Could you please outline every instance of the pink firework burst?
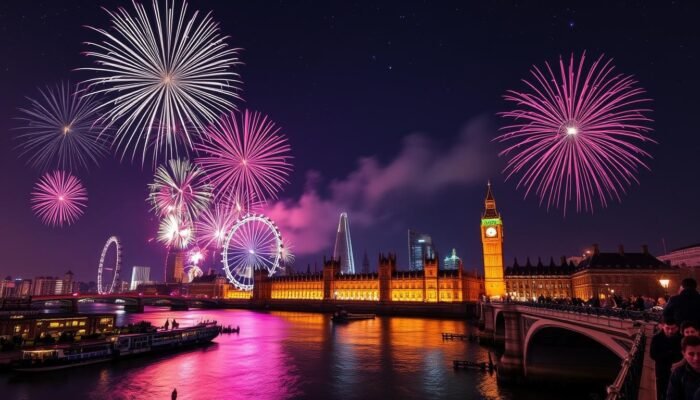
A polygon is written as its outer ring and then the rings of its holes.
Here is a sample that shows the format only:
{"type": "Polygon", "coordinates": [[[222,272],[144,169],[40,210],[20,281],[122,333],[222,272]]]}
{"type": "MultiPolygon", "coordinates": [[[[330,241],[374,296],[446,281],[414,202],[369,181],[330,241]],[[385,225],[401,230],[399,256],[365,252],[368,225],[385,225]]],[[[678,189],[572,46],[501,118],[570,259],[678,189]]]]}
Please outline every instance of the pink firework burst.
{"type": "Polygon", "coordinates": [[[233,212],[227,207],[221,204],[216,204],[215,206],[204,211],[199,217],[195,225],[197,233],[197,240],[200,246],[204,248],[215,247],[217,250],[222,248],[228,233],[235,223],[236,219],[233,212]]]}
{"type": "Polygon", "coordinates": [[[197,151],[205,155],[197,160],[221,194],[245,193],[255,199],[263,200],[271,197],[274,198],[284,183],[288,183],[287,176],[293,168],[289,162],[291,149],[285,137],[279,134],[279,128],[263,114],[246,110],[241,118],[233,112],[223,116],[216,124],[209,127],[206,133],[207,140],[196,146],[197,151]]]}
{"type": "Polygon", "coordinates": [[[87,192],[79,180],[74,176],[62,171],[58,170],[45,174],[36,185],[30,200],[31,206],[36,215],[41,219],[44,224],[52,226],[72,225],[84,212],[87,202],[87,192]]]}
{"type": "Polygon", "coordinates": [[[577,65],[572,54],[568,64],[560,57],[558,72],[546,62],[544,71],[534,65],[531,71],[532,80],[523,80],[528,90],[521,92],[510,90],[504,96],[505,100],[516,103],[515,109],[498,115],[514,119],[513,124],[503,127],[504,132],[494,140],[510,143],[499,155],[510,157],[504,171],[506,177],[519,176],[517,187],[525,187],[525,198],[532,190],[547,207],[562,207],[565,215],[568,202],[575,201],[576,210],[593,211],[595,198],[605,208],[609,199],[620,199],[626,188],[638,180],[636,176],[639,167],[649,168],[643,160],[651,155],[636,145],[643,142],[657,143],[645,135],[652,130],[648,125],[652,120],[646,116],[651,110],[646,104],[652,100],[643,96],[645,92],[632,77],[614,72],[612,61],[600,57],[587,69],[584,52],[577,65]]]}

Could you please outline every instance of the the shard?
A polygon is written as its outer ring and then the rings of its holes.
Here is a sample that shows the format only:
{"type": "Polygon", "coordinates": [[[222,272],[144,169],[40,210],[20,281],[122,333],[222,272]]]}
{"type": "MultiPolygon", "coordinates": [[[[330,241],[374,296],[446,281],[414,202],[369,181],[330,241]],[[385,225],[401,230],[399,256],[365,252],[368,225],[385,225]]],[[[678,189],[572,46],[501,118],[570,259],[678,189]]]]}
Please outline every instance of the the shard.
{"type": "Polygon", "coordinates": [[[340,216],[333,256],[333,258],[340,261],[340,270],[341,274],[355,274],[355,270],[353,253],[347,213],[343,212],[340,216]]]}

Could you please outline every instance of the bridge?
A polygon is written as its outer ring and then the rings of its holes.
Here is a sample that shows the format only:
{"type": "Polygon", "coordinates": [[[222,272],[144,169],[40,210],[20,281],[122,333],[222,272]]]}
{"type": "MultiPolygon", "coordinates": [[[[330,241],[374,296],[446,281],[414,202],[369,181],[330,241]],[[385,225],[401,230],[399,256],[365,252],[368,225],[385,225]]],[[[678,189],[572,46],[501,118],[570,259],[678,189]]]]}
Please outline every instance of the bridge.
{"type": "Polygon", "coordinates": [[[39,307],[46,306],[47,303],[59,303],[62,307],[74,312],[78,310],[79,303],[86,302],[120,304],[124,306],[125,311],[132,312],[144,312],[144,305],[159,306],[169,306],[173,310],[187,310],[190,308],[220,308],[222,305],[222,300],[216,299],[182,296],[129,293],[124,293],[120,294],[84,294],[50,295],[33,296],[28,299],[32,307],[39,307]]]}
{"type": "Polygon", "coordinates": [[[649,346],[659,315],[652,313],[551,304],[510,302],[502,303],[481,303],[480,321],[482,339],[504,344],[504,352],[498,365],[498,379],[502,383],[559,379],[584,381],[592,379],[613,383],[608,389],[608,399],[617,399],[621,391],[634,392],[634,398],[649,400],[655,399],[654,363],[649,356],[649,346]]]}

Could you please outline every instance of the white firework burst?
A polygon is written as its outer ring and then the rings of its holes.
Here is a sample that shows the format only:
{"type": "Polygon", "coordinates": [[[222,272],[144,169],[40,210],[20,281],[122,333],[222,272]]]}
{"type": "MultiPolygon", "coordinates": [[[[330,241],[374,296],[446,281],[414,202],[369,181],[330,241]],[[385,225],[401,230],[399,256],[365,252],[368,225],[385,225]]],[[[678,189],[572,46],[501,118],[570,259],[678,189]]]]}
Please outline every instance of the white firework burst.
{"type": "Polygon", "coordinates": [[[239,99],[240,84],[239,75],[230,69],[239,63],[237,55],[239,49],[229,47],[210,13],[198,19],[198,10],[188,17],[186,1],[177,11],[172,1],[166,0],[163,11],[158,5],[159,0],[153,0],[152,14],[143,5],[133,2],[136,16],[121,8],[114,12],[107,10],[112,22],[111,29],[90,28],[102,36],[102,42],[87,42],[91,49],[84,54],[94,59],[97,66],[82,68],[98,75],[85,81],[93,92],[111,96],[109,101],[101,106],[104,112],[99,121],[115,128],[114,145],[121,150],[122,159],[131,148],[133,161],[138,151],[142,150],[142,164],[146,162],[146,151],[153,150],[153,164],[157,163],[159,153],[163,152],[166,158],[178,157],[179,147],[187,154],[192,147],[193,139],[199,136],[208,123],[213,122],[221,113],[237,108],[232,100],[239,99]]]}
{"type": "Polygon", "coordinates": [[[87,168],[92,164],[97,164],[99,159],[107,153],[104,137],[100,137],[101,127],[95,125],[99,103],[92,97],[83,97],[76,95],[80,87],[74,87],[69,83],[62,83],[54,87],[48,86],[44,89],[39,89],[39,96],[35,98],[27,98],[31,104],[27,107],[19,109],[23,116],[16,118],[23,122],[24,126],[18,127],[23,132],[16,137],[23,142],[20,145],[22,156],[27,156],[30,165],[40,170],[55,168],[71,171],[81,168],[87,168]]]}

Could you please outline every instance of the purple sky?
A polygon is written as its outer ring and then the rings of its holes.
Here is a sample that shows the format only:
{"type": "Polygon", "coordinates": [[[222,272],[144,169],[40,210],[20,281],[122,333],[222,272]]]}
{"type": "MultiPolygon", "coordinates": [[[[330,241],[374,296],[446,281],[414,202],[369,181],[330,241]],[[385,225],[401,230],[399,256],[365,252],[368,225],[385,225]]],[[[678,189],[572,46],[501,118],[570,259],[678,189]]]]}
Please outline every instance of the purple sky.
{"type": "MultiPolygon", "coordinates": [[[[700,179],[697,158],[700,136],[695,133],[700,87],[700,29],[696,21],[699,4],[608,5],[604,8],[582,8],[555,1],[551,6],[530,7],[518,2],[498,2],[481,5],[405,3],[254,2],[228,3],[193,0],[189,8],[212,12],[233,47],[241,47],[244,107],[268,114],[289,138],[294,156],[291,181],[269,212],[296,248],[298,270],[331,254],[339,212],[348,211],[356,263],[367,250],[374,268],[378,251],[397,251],[401,268],[406,268],[408,227],[430,234],[443,256],[454,246],[469,268],[482,268],[479,222],[487,180],[491,178],[499,210],[504,217],[506,264],[519,259],[579,254],[588,244],[599,243],[602,249],[640,249],[646,242],[654,253],[661,254],[663,238],[669,249],[698,242],[700,179]],[[504,182],[500,173],[505,161],[496,157],[500,146],[491,142],[503,122],[494,115],[509,105],[500,97],[510,88],[522,89],[520,79],[526,77],[531,66],[585,49],[592,59],[603,52],[614,59],[619,71],[634,75],[653,100],[653,137],[660,144],[645,148],[653,154],[650,171],[639,171],[640,186],[630,187],[621,204],[614,202],[592,214],[567,214],[542,208],[533,196],[525,200],[513,181],[504,182]]],[[[132,265],[150,265],[159,279],[166,250],[152,240],[158,224],[145,201],[153,170],[109,157],[87,173],[79,174],[90,196],[86,213],[75,225],[63,229],[44,227],[29,208],[29,192],[40,175],[19,159],[15,141],[18,107],[27,106],[25,96],[36,96],[36,88],[66,80],[81,81],[90,73],[74,69],[88,65],[83,41],[99,39],[82,25],[108,27],[108,17],[98,6],[132,8],[128,1],[77,1],[67,5],[49,1],[0,3],[0,180],[3,190],[0,211],[0,251],[5,257],[0,274],[16,276],[59,275],[71,268],[80,280],[94,280],[101,248],[111,234],[123,239],[125,274],[130,275],[132,265]]]]}

